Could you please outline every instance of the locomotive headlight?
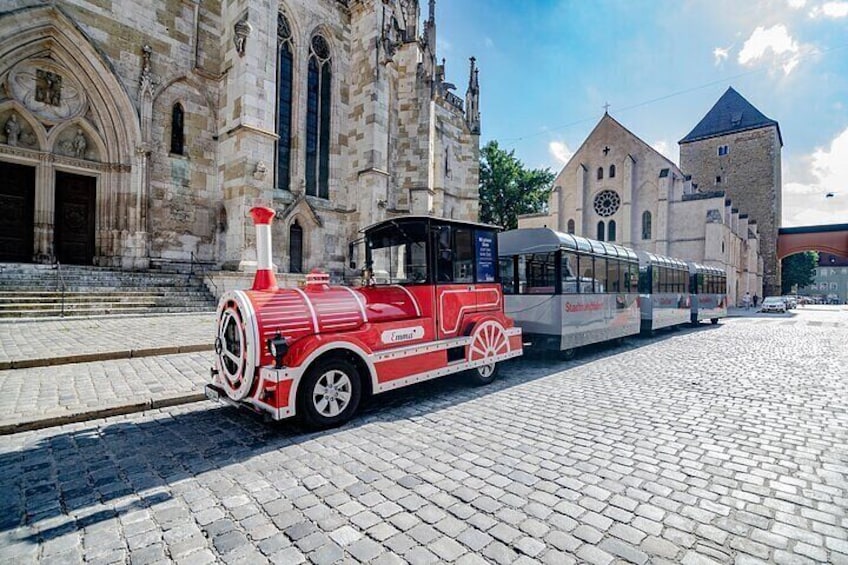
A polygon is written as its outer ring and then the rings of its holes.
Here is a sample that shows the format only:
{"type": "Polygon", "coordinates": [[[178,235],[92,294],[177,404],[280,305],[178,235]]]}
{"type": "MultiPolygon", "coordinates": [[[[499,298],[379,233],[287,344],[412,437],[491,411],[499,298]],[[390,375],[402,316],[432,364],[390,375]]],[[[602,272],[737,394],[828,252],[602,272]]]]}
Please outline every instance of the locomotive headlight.
{"type": "Polygon", "coordinates": [[[280,370],[283,366],[283,359],[288,350],[288,343],[286,339],[282,337],[278,331],[274,336],[275,337],[267,339],[267,347],[270,354],[275,359],[275,368],[280,370]]]}

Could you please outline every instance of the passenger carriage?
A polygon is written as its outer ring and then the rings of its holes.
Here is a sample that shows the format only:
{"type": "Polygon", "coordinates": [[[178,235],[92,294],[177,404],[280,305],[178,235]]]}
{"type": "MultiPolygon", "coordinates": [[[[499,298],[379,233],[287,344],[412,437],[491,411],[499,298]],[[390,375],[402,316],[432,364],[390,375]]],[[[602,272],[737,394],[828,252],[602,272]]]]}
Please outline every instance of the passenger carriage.
{"type": "Polygon", "coordinates": [[[642,333],[649,334],[658,329],[690,323],[691,315],[689,292],[689,267],[681,260],[644,251],[636,251],[639,261],[639,296],[642,333]]]}
{"type": "Polygon", "coordinates": [[[578,347],[637,334],[641,331],[638,301],[638,262],[636,254],[628,248],[560,232],[547,228],[523,228],[499,233],[499,267],[506,303],[506,312],[523,331],[525,338],[533,347],[563,352],[569,358],[578,347]]]}
{"type": "Polygon", "coordinates": [[[727,292],[726,273],[723,269],[693,262],[688,262],[691,311],[691,323],[695,324],[708,319],[713,324],[717,324],[719,319],[727,317],[727,292]]]}
{"type": "Polygon", "coordinates": [[[326,274],[312,273],[303,288],[278,288],[271,265],[270,225],[275,213],[271,208],[251,209],[257,230],[258,269],[251,290],[225,292],[217,310],[216,358],[206,396],[249,408],[275,420],[300,415],[312,428],[339,425],[352,417],[363,395],[377,393],[466,370],[478,384],[494,380],[498,363],[522,354],[522,333],[504,313],[503,295],[498,281],[496,226],[419,216],[386,220],[364,229],[365,262],[362,287],[332,286],[326,274]]]}

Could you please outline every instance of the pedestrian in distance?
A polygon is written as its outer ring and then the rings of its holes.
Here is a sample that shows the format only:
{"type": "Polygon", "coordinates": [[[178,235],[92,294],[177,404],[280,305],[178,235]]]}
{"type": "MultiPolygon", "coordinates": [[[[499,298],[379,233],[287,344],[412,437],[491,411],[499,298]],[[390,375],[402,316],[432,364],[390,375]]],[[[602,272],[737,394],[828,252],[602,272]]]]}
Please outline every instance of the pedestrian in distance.
{"type": "Polygon", "coordinates": [[[754,294],[752,298],[753,302],[753,306],[756,310],[758,303],[759,299],[758,295],[754,294]]]}
{"type": "Polygon", "coordinates": [[[746,292],[743,298],[743,305],[746,311],[750,309],[751,300],[751,296],[749,292],[746,292]]]}

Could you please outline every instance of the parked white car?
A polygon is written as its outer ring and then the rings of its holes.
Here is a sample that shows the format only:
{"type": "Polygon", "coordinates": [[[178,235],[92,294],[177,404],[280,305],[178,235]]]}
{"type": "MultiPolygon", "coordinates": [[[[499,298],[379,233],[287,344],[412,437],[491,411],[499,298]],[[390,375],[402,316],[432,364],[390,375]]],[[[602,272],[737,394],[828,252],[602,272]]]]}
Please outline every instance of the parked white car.
{"type": "Polygon", "coordinates": [[[782,297],[778,297],[768,297],[763,300],[760,311],[763,312],[775,312],[786,313],[786,302],[782,297]]]}

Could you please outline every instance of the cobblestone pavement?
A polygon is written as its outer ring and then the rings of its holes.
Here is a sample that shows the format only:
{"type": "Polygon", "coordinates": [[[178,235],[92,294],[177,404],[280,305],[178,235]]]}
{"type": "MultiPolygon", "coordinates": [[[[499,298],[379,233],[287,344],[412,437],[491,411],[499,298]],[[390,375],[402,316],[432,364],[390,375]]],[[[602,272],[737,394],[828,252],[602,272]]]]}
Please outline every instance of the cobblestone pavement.
{"type": "Polygon", "coordinates": [[[138,403],[172,398],[191,393],[201,393],[203,385],[207,383],[214,356],[212,352],[194,353],[156,356],[0,371],[0,427],[11,423],[56,418],[85,411],[109,409],[138,403]]]}
{"type": "Polygon", "coordinates": [[[59,358],[67,356],[168,347],[175,347],[210,343],[214,336],[215,313],[203,313],[140,317],[102,318],[0,322],[0,364],[31,359],[59,358]]]}
{"type": "Polygon", "coordinates": [[[179,563],[239,562],[314,563],[608,563],[848,563],[848,311],[806,311],[793,317],[743,318],[595,350],[567,363],[526,358],[504,365],[500,379],[489,388],[471,388],[460,379],[446,378],[381,396],[345,427],[324,433],[306,433],[293,424],[265,425],[247,413],[204,403],[0,437],[0,562],[179,563]]]}

